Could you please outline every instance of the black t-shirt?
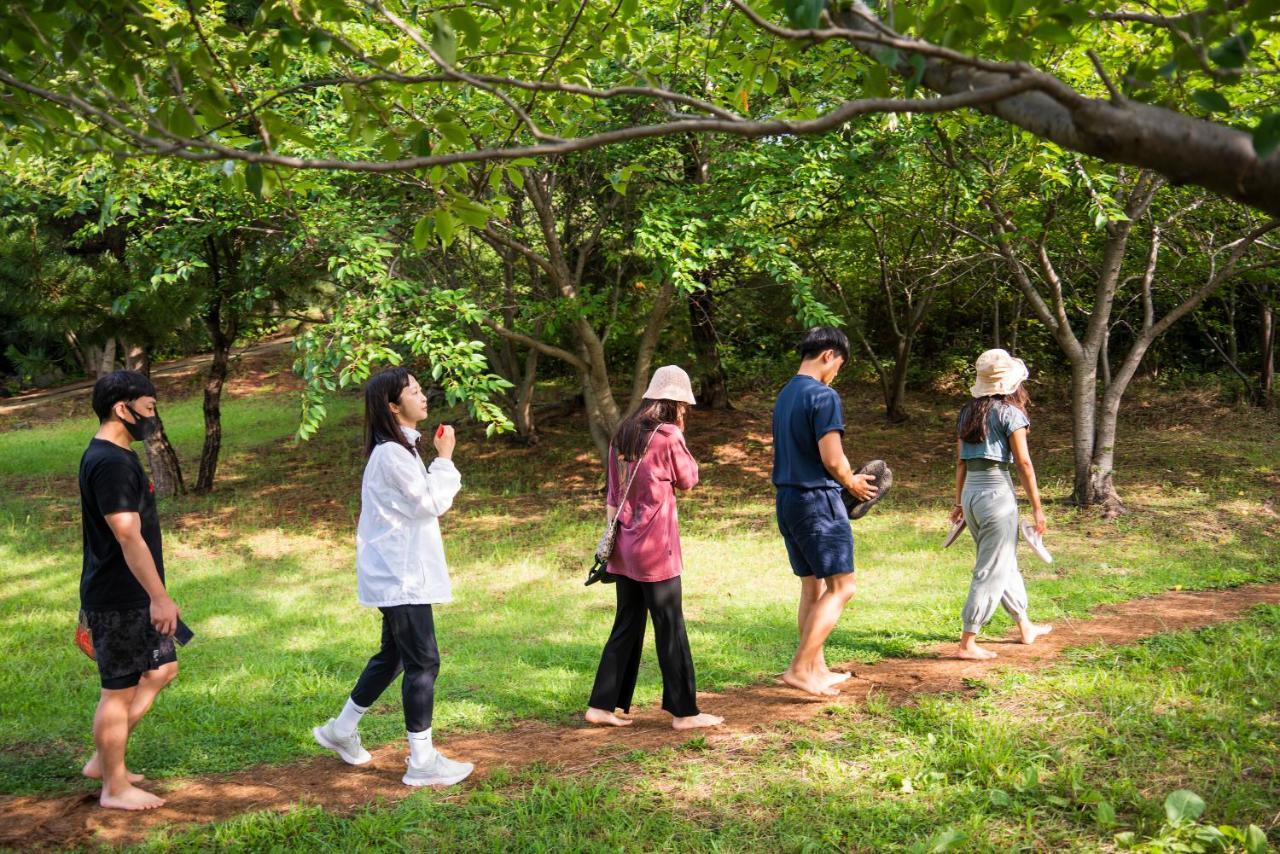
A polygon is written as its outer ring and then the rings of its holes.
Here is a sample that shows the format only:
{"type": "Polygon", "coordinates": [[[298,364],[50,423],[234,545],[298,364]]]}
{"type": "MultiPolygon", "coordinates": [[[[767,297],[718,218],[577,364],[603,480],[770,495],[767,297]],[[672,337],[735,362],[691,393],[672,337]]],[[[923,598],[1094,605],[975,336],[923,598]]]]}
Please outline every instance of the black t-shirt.
{"type": "Polygon", "coordinates": [[[79,486],[81,498],[84,553],[80,592],[82,609],[94,611],[124,610],[149,606],[150,597],[129,569],[119,544],[105,519],[106,515],[119,512],[136,512],[140,514],[142,536],[152,555],[162,583],[164,579],[160,525],[154,495],[154,487],[146,475],[135,452],[94,437],[82,457],[79,472],[79,486]]]}

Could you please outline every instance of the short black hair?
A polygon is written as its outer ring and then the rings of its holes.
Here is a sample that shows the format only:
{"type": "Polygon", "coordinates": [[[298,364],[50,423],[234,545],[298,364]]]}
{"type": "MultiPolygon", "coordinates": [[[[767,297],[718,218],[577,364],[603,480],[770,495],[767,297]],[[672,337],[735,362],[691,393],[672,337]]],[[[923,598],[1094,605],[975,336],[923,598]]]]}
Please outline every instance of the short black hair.
{"type": "Polygon", "coordinates": [[[111,417],[113,405],[121,401],[129,403],[145,396],[156,397],[156,391],[152,381],[145,375],[136,371],[124,370],[116,370],[99,378],[94,385],[92,395],[92,405],[101,422],[105,422],[111,417]]]}
{"type": "Polygon", "coordinates": [[[843,332],[833,326],[818,326],[810,329],[806,332],[799,345],[798,350],[802,360],[816,357],[826,350],[834,350],[847,362],[850,356],[849,340],[843,332]]]}

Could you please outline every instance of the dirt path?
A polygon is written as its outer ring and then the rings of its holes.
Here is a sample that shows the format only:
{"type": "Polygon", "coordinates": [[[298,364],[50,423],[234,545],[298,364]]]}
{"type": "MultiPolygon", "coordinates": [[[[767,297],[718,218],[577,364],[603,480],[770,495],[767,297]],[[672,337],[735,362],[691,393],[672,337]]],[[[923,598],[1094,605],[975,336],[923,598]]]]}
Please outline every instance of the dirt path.
{"type": "MultiPolygon", "coordinates": [[[[9,398],[0,403],[0,415],[8,415],[58,400],[88,394],[94,384],[95,380],[87,380],[52,389],[33,392],[9,398]]],[[[153,379],[187,372],[209,363],[213,359],[210,353],[153,365],[151,373],[153,379]]],[[[290,337],[258,343],[242,349],[234,350],[231,356],[233,360],[248,356],[255,356],[284,351],[292,346],[294,338],[290,337]]]]}
{"type": "MultiPolygon", "coordinates": [[[[975,663],[940,657],[950,650],[937,649],[938,657],[882,660],[873,665],[852,667],[854,675],[836,700],[818,700],[779,686],[757,686],[704,696],[703,709],[727,717],[725,727],[707,732],[711,749],[734,742],[739,735],[780,721],[805,722],[831,705],[861,704],[873,690],[901,702],[919,694],[964,690],[966,684],[1000,666],[1029,670],[1046,666],[1068,648],[1097,643],[1123,645],[1163,632],[1199,628],[1238,618],[1247,608],[1264,603],[1280,604],[1280,582],[1207,592],[1170,592],[1099,609],[1091,618],[1057,624],[1054,632],[1031,648],[1005,641],[991,644],[1001,654],[995,663],[975,663]]],[[[373,751],[374,762],[357,770],[329,756],[209,778],[164,781],[157,789],[169,800],[163,809],[146,813],[122,813],[99,809],[94,792],[56,798],[0,797],[0,845],[26,850],[90,843],[120,844],[140,841],[148,831],[158,826],[210,822],[253,811],[284,811],[299,803],[320,804],[331,810],[349,810],[376,800],[394,802],[413,792],[398,781],[403,770],[403,746],[397,742],[373,751]]],[[[527,722],[506,731],[457,736],[441,742],[451,755],[477,763],[479,776],[499,766],[519,767],[537,762],[560,766],[568,773],[581,772],[612,755],[635,749],[652,749],[686,742],[690,734],[671,731],[668,716],[656,708],[637,709],[637,725],[622,731],[527,722]]]]}

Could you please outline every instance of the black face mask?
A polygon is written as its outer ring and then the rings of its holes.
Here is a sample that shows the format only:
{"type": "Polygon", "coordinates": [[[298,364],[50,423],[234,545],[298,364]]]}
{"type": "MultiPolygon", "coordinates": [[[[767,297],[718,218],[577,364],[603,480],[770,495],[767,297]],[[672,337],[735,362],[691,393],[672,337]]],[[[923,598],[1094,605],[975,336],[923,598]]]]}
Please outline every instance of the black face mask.
{"type": "Polygon", "coordinates": [[[155,434],[159,428],[159,422],[157,416],[143,416],[126,403],[126,408],[135,420],[134,423],[122,422],[133,439],[137,441],[143,441],[155,434]]]}

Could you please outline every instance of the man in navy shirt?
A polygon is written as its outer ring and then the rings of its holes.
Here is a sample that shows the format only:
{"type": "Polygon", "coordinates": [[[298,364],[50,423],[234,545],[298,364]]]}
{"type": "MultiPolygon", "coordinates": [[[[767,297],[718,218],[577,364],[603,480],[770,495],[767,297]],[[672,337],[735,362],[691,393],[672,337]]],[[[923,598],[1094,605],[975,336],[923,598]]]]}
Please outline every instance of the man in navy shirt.
{"type": "Polygon", "coordinates": [[[793,571],[802,581],[798,616],[799,646],[782,680],[788,685],[817,696],[834,696],[839,692],[833,686],[848,678],[848,674],[830,671],[825,661],[824,644],[855,591],[853,541],[848,514],[840,496],[843,487],[864,501],[878,494],[871,475],[855,475],[842,448],[844,421],[840,395],[829,386],[849,357],[849,339],[837,329],[823,326],[808,330],[799,347],[802,362],[798,372],[779,393],[773,413],[774,462],[772,479],[775,486],[777,519],[793,571]]]}

